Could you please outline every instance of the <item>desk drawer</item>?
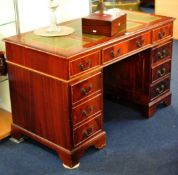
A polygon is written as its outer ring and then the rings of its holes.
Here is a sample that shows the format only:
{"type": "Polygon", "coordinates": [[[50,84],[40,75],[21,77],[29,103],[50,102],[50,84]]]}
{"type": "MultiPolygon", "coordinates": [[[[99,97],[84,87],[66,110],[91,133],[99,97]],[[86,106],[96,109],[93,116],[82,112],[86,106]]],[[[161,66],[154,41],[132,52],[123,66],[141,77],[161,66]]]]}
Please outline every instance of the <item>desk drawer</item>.
{"type": "Polygon", "coordinates": [[[165,38],[169,36],[172,36],[173,31],[173,27],[172,22],[171,24],[165,25],[152,31],[152,40],[153,42],[158,41],[165,38]]]}
{"type": "Polygon", "coordinates": [[[106,48],[102,50],[102,59],[104,63],[108,61],[112,60],[121,56],[135,50],[143,47],[151,43],[151,37],[150,32],[147,32],[143,34],[129,40],[124,41],[120,43],[114,45],[110,47],[106,48]]]}
{"type": "Polygon", "coordinates": [[[102,50],[102,55],[103,61],[104,63],[118,57],[123,55],[127,53],[128,53],[128,41],[123,41],[125,42],[122,42],[118,44],[116,44],[110,47],[106,48],[102,50]]]}
{"type": "Polygon", "coordinates": [[[168,58],[171,58],[172,54],[172,42],[170,42],[160,47],[154,48],[153,51],[153,61],[152,59],[153,64],[159,62],[163,61],[168,58]]]}
{"type": "Polygon", "coordinates": [[[170,89],[170,78],[168,75],[168,77],[161,81],[151,86],[150,91],[150,95],[151,99],[152,99],[159,96],[163,94],[170,89]]]}
{"type": "Polygon", "coordinates": [[[101,94],[97,96],[96,97],[91,99],[87,101],[82,104],[79,105],[72,109],[72,117],[73,125],[77,124],[83,121],[88,119],[88,118],[102,110],[102,98],[101,94]]]}
{"type": "Polygon", "coordinates": [[[153,69],[152,70],[152,82],[160,78],[165,76],[169,73],[171,72],[171,61],[169,61],[165,63],[158,66],[153,69]]]}
{"type": "Polygon", "coordinates": [[[74,60],[70,62],[70,74],[71,76],[76,75],[76,74],[81,73],[88,70],[93,68],[99,65],[100,65],[100,55],[98,50],[97,52],[93,53],[78,59],[74,60]]]}
{"type": "Polygon", "coordinates": [[[129,41],[129,51],[133,51],[137,49],[141,48],[151,43],[151,36],[150,32],[147,32],[134,38],[130,40],[129,41]]]}
{"type": "Polygon", "coordinates": [[[86,140],[90,138],[94,135],[99,131],[102,129],[101,120],[101,115],[100,115],[96,117],[84,124],[74,130],[73,134],[74,146],[75,146],[86,140]]]}
{"type": "Polygon", "coordinates": [[[102,81],[101,77],[101,73],[99,73],[95,75],[90,78],[87,79],[78,83],[74,84],[71,85],[71,90],[72,102],[74,103],[89,96],[97,91],[101,90],[101,81],[102,81]]]}

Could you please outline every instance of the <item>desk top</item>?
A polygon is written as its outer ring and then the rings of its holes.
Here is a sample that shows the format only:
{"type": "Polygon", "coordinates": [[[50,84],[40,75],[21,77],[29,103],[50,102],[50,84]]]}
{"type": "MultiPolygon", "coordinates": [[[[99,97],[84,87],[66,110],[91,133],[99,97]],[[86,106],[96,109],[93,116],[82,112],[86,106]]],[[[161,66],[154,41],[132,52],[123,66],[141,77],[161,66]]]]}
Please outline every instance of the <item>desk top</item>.
{"type": "Polygon", "coordinates": [[[127,29],[125,34],[121,36],[117,36],[117,34],[112,37],[108,37],[100,35],[83,34],[82,31],[81,23],[81,19],[78,19],[66,22],[61,25],[64,25],[69,26],[74,28],[75,32],[72,34],[67,36],[57,37],[46,37],[38,36],[33,33],[33,31],[14,36],[5,39],[6,42],[15,43],[32,49],[39,50],[43,52],[51,53],[64,58],[68,58],[72,56],[74,56],[80,53],[84,53],[88,51],[90,51],[95,48],[104,46],[111,42],[120,41],[126,38],[128,38],[134,36],[139,33],[149,30],[167,23],[174,20],[170,17],[152,15],[150,14],[139,12],[129,11],[125,11],[127,14],[127,29]]]}

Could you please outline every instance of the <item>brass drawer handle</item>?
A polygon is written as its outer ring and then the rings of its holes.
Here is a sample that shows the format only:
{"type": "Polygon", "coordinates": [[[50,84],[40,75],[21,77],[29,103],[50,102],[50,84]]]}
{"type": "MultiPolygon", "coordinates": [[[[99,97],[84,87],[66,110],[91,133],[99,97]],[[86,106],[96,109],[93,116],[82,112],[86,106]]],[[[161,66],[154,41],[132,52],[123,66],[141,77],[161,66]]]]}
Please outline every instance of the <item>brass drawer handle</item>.
{"type": "Polygon", "coordinates": [[[161,39],[165,36],[166,32],[165,34],[165,31],[161,32],[158,33],[158,38],[161,39]]]}
{"type": "Polygon", "coordinates": [[[113,57],[114,58],[119,56],[121,52],[121,49],[119,47],[117,51],[116,54],[115,54],[114,50],[111,51],[110,54],[111,52],[111,57],[113,57]]]}
{"type": "Polygon", "coordinates": [[[164,58],[168,55],[168,51],[166,49],[162,49],[164,50],[158,52],[157,55],[158,59],[160,59],[164,58]]]}
{"type": "Polygon", "coordinates": [[[82,110],[82,116],[86,117],[92,114],[94,110],[94,107],[92,106],[90,106],[87,110],[85,109],[82,110]]]}
{"type": "Polygon", "coordinates": [[[168,55],[168,51],[165,49],[163,49],[162,52],[162,57],[166,57],[168,55]]]}
{"type": "Polygon", "coordinates": [[[93,85],[90,83],[87,88],[81,88],[81,93],[85,95],[88,95],[89,93],[92,89],[93,85]]]}
{"type": "Polygon", "coordinates": [[[113,57],[114,59],[115,55],[114,50],[113,49],[110,53],[112,58],[113,57]]]}
{"type": "Polygon", "coordinates": [[[117,55],[118,57],[121,53],[121,49],[119,47],[117,51],[117,55]]]}
{"type": "Polygon", "coordinates": [[[163,68],[158,70],[157,73],[158,76],[161,77],[165,75],[166,73],[166,68],[164,66],[163,68]]]}
{"type": "Polygon", "coordinates": [[[142,47],[144,43],[144,39],[142,38],[141,40],[137,40],[136,42],[137,48],[141,48],[142,47]]]}
{"type": "Polygon", "coordinates": [[[156,88],[157,93],[160,94],[164,92],[166,87],[165,86],[163,83],[160,87],[156,88]]]}
{"type": "Polygon", "coordinates": [[[161,52],[157,52],[157,56],[159,60],[160,58],[161,60],[162,56],[161,52]]]}
{"type": "Polygon", "coordinates": [[[94,129],[94,125],[91,125],[91,126],[83,131],[83,135],[86,139],[87,138],[93,133],[94,129]]]}
{"type": "Polygon", "coordinates": [[[93,61],[89,59],[86,63],[85,61],[85,64],[81,63],[80,64],[79,66],[82,71],[84,71],[90,68],[91,68],[92,62],[93,61]]]}

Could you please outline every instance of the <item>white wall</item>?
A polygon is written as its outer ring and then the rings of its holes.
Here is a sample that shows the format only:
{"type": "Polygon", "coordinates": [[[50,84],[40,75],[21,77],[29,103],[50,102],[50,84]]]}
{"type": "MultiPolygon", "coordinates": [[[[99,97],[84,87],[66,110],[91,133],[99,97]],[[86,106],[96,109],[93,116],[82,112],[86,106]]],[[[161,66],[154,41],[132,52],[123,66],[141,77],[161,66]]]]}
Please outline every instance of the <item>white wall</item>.
{"type": "MultiPolygon", "coordinates": [[[[48,7],[48,0],[18,0],[19,13],[20,25],[20,30],[21,32],[30,31],[41,27],[48,26],[49,24],[49,15],[50,15],[48,7]]],[[[60,5],[58,9],[57,10],[57,16],[58,22],[66,21],[72,19],[77,18],[88,15],[89,13],[89,0],[60,0],[60,5]]],[[[8,111],[11,111],[9,92],[9,88],[8,81],[5,82],[0,84],[0,108],[2,108],[8,111]]],[[[2,37],[6,37],[10,35],[14,35],[14,27],[4,26],[7,28],[1,28],[0,33],[1,35],[2,33],[2,37]]],[[[4,4],[4,0],[0,0],[0,5],[1,4],[4,4]]],[[[11,0],[6,0],[7,2],[11,0]]],[[[3,10],[6,12],[6,9],[3,10]]],[[[2,48],[4,48],[3,45],[2,48]]]]}
{"type": "Polygon", "coordinates": [[[155,13],[159,15],[170,16],[175,18],[173,31],[173,35],[174,39],[178,39],[178,11],[177,13],[178,7],[178,0],[173,0],[169,1],[167,0],[155,0],[155,13]]]}
{"type": "Polygon", "coordinates": [[[7,111],[11,111],[10,99],[9,90],[9,82],[7,81],[5,81],[1,83],[0,86],[0,108],[1,108],[7,111]]]}
{"type": "MultiPolygon", "coordinates": [[[[9,36],[17,34],[16,33],[16,29],[14,20],[15,20],[14,8],[13,4],[14,5],[12,0],[0,0],[0,50],[6,51],[5,50],[4,42],[2,42],[2,39],[9,36]]],[[[10,99],[9,94],[9,86],[8,81],[4,81],[0,83],[0,108],[2,108],[8,111],[11,111],[10,99]]]]}
{"type": "MultiPolygon", "coordinates": [[[[48,1],[50,0],[18,0],[19,14],[20,22],[20,26],[21,32],[29,31],[32,30],[49,25],[50,18],[49,17],[50,15],[48,5],[48,1]]],[[[59,6],[56,13],[58,22],[66,21],[72,19],[78,18],[89,14],[89,0],[59,0],[59,6]]]]}

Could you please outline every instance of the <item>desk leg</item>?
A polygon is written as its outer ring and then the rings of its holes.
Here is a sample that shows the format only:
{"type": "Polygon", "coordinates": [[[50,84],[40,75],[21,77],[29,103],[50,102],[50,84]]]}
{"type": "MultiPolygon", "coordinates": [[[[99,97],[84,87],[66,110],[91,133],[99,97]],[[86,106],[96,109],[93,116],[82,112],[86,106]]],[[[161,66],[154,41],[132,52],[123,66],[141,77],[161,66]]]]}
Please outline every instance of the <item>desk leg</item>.
{"type": "Polygon", "coordinates": [[[169,106],[171,103],[171,93],[169,92],[165,94],[153,101],[148,104],[149,105],[145,107],[144,110],[144,114],[149,118],[153,116],[157,109],[157,108],[160,104],[164,104],[165,106],[169,106]]]}
{"type": "Polygon", "coordinates": [[[11,129],[11,139],[10,140],[15,143],[20,143],[24,141],[24,136],[19,129],[13,126],[13,123],[11,126],[12,131],[11,129]]]}
{"type": "Polygon", "coordinates": [[[106,145],[106,133],[104,131],[102,132],[86,142],[70,151],[64,152],[59,149],[55,151],[59,154],[58,155],[63,162],[63,166],[68,169],[73,169],[78,168],[80,164],[79,162],[81,157],[84,153],[89,147],[93,146],[98,149],[101,149],[105,147],[106,145]]]}
{"type": "Polygon", "coordinates": [[[63,161],[63,165],[65,168],[72,169],[79,167],[79,162],[81,157],[84,153],[89,147],[93,146],[98,149],[103,149],[106,144],[106,135],[105,131],[102,131],[95,136],[94,136],[87,141],[82,144],[72,148],[73,149],[69,150],[56,144],[29,131],[14,124],[12,124],[12,130],[11,134],[15,139],[19,139],[24,135],[33,139],[42,144],[43,144],[52,149],[58,154],[59,158],[63,161]]]}

